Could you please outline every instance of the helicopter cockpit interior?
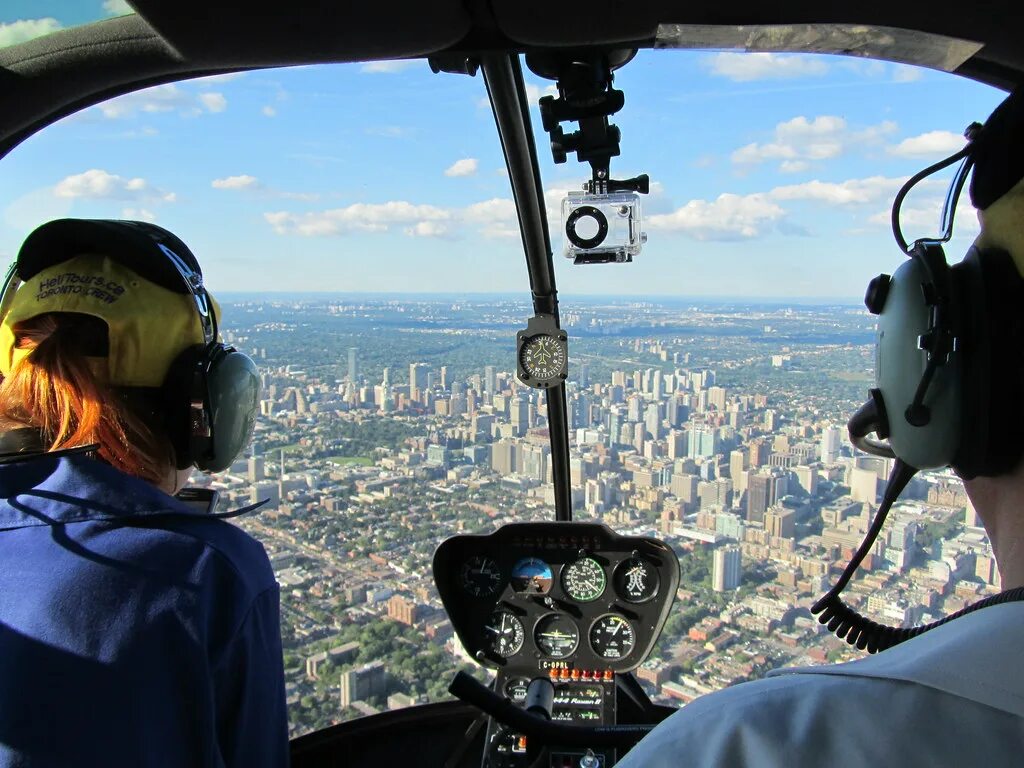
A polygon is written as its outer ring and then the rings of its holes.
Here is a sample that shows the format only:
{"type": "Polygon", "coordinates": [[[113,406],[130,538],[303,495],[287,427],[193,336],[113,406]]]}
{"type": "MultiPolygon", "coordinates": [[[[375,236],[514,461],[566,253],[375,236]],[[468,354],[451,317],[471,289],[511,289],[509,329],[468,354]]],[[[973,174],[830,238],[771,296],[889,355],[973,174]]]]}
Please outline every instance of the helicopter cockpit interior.
{"type": "MultiPolygon", "coordinates": [[[[936,474],[915,480],[886,445],[885,407],[899,386],[875,384],[870,402],[855,410],[873,377],[875,318],[837,296],[795,256],[801,238],[834,239],[846,296],[856,295],[876,268],[851,259],[863,226],[889,227],[884,208],[916,167],[963,158],[960,132],[1024,80],[1017,6],[1003,1],[983,15],[942,7],[923,12],[872,1],[851,10],[797,2],[689,8],[661,1],[578,5],[503,1],[373,4],[96,0],[107,16],[57,23],[26,3],[0,17],[0,156],[21,175],[0,192],[10,199],[0,252],[8,256],[29,227],[83,199],[128,218],[153,219],[149,207],[173,201],[179,177],[168,169],[163,186],[91,163],[102,142],[135,159],[158,130],[141,122],[120,134],[107,131],[103,117],[173,114],[181,123],[223,113],[227,83],[255,91],[251,121],[282,122],[290,96],[275,74],[344,65],[389,77],[415,65],[423,79],[404,89],[367,89],[354,112],[373,115],[374,126],[352,129],[325,76],[310,86],[303,122],[337,121],[338,147],[324,139],[287,146],[281,133],[204,137],[202,126],[170,152],[192,152],[218,176],[204,189],[261,200],[263,214],[232,219],[254,239],[292,238],[277,259],[216,263],[207,274],[243,281],[225,327],[265,365],[266,399],[254,449],[211,486],[236,501],[272,495],[270,516],[240,523],[266,542],[287,602],[290,706],[310,719],[291,733],[294,766],[611,767],[682,702],[711,689],[690,672],[723,646],[737,649],[736,661],[716,673],[716,686],[751,678],[784,661],[781,651],[833,631],[815,664],[900,641],[877,627],[912,627],[998,593],[998,573],[946,460],[918,464],[936,474]],[[722,130],[710,113],[741,114],[758,99],[835,97],[828,83],[761,82],[747,69],[734,74],[747,96],[694,91],[663,119],[657,93],[642,86],[654,64],[686,52],[755,56],[814,55],[847,65],[866,94],[875,65],[890,84],[913,83],[924,70],[966,84],[956,105],[931,81],[921,88],[933,130],[898,142],[895,113],[853,130],[842,116],[744,115],[743,146],[711,158],[696,145],[722,130]],[[459,208],[442,188],[435,202],[354,203],[374,182],[341,157],[356,135],[387,143],[420,133],[415,151],[381,149],[379,175],[422,191],[411,157],[463,150],[437,115],[460,110],[425,80],[453,85],[493,152],[492,165],[465,156],[442,173],[478,184],[482,201],[459,208]],[[441,296],[407,306],[356,275],[365,265],[322,267],[301,250],[317,237],[369,236],[389,229],[432,244],[407,248],[388,279],[441,296]],[[659,255],[646,280],[657,296],[738,295],[759,281],[736,254],[764,233],[795,239],[778,246],[777,296],[803,296],[794,309],[723,298],[724,310],[684,299],[664,307],[637,298],[627,273],[659,255]],[[762,162],[795,179],[845,151],[833,143],[840,131],[866,162],[900,160],[899,170],[842,183],[805,178],[756,192],[762,162]],[[216,165],[235,143],[258,155],[286,151],[293,167],[279,184],[216,165]],[[829,212],[821,225],[843,227],[835,236],[786,219],[783,204],[811,200],[873,206],[860,218],[829,212]],[[677,206],[664,193],[667,168],[684,180],[716,164],[721,189],[677,206]],[[945,583],[934,601],[904,587],[890,604],[869,594],[889,588],[886,562],[901,575],[919,566],[923,584],[945,583]],[[903,489],[918,507],[895,513],[901,538],[858,545],[880,503],[879,526],[903,489]],[[734,282],[693,292],[679,282],[704,273],[685,260],[722,261],[734,282]],[[864,558],[870,567],[850,603],[885,619],[869,626],[837,596],[864,558]],[[258,291],[367,291],[366,296],[316,298],[316,317],[293,295],[262,299],[258,291]],[[685,164],[656,144],[659,131],[699,137],[685,164]],[[779,657],[746,643],[738,627],[776,632],[779,657]],[[47,157],[76,150],[79,173],[58,181],[47,157]],[[755,578],[739,611],[718,596],[740,588],[741,558],[755,578]],[[515,299],[485,300],[474,293],[515,274],[515,299]],[[659,236],[684,232],[696,250],[686,257],[658,244],[659,236]],[[384,647],[406,688],[389,692],[377,653],[384,647]],[[450,263],[436,256],[461,238],[481,243],[450,263]],[[439,289],[462,270],[479,276],[469,291],[439,289]],[[302,346],[315,363],[286,365],[278,351],[302,346]],[[283,192],[304,173],[324,183],[314,192],[283,192]],[[389,123],[384,110],[416,113],[418,127],[389,123]],[[289,472],[285,462],[314,455],[323,468],[289,472]],[[430,364],[416,362],[418,334],[430,334],[430,364]],[[957,530],[962,551],[942,551],[941,534],[957,530]],[[714,351],[705,355],[692,340],[714,328],[714,351]],[[416,545],[406,547],[384,529],[417,531],[416,545]],[[722,256],[693,256],[715,241],[735,249],[722,256]],[[415,681],[421,659],[445,680],[415,681]],[[593,286],[623,297],[587,304],[593,286]],[[24,188],[35,172],[53,196],[24,188]],[[452,352],[471,335],[475,359],[452,352]],[[783,605],[785,589],[801,596],[798,607],[783,605]],[[356,563],[374,576],[350,581],[356,563]],[[290,261],[289,274],[259,282],[290,261]]],[[[906,410],[921,406],[951,337],[932,311],[912,335],[935,340],[906,410]]],[[[906,287],[885,274],[868,292],[871,313],[906,287]]],[[[945,210],[949,238],[969,163],[952,180],[945,210]]],[[[234,245],[222,226],[199,244],[226,254],[234,245]]],[[[904,243],[903,257],[927,272],[933,253],[904,243]]],[[[938,213],[925,221],[907,204],[903,227],[934,230],[938,213]]],[[[972,231],[964,204],[957,222],[972,231]]]]}

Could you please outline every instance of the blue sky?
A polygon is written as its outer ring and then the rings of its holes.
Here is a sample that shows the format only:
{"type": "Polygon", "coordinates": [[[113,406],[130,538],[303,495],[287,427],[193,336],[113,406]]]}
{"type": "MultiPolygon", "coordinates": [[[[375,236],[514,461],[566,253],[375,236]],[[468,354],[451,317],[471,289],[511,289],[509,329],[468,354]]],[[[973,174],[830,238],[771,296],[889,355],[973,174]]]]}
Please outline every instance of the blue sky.
{"type": "MultiPolygon", "coordinates": [[[[32,227],[57,216],[148,218],[175,231],[196,251],[214,291],[526,291],[526,273],[499,146],[481,78],[432,74],[424,60],[399,64],[351,64],[264,71],[162,86],[88,109],[40,132],[4,159],[0,183],[0,257],[9,260],[32,227]]],[[[885,222],[893,194],[911,173],[957,149],[964,126],[987,116],[1004,94],[949,74],[881,62],[837,57],[646,50],[617,74],[616,85],[626,93],[626,108],[612,119],[623,130],[622,155],[612,162],[613,177],[649,173],[655,188],[643,203],[649,242],[634,264],[576,267],[561,257],[558,198],[589,176],[587,165],[553,165],[536,109],[533,113],[553,229],[558,284],[563,298],[578,294],[804,297],[859,297],[872,275],[893,269],[901,258],[885,222]]],[[[0,46],[40,32],[102,18],[123,9],[115,0],[7,1],[0,10],[0,46]]],[[[908,201],[909,235],[934,234],[943,187],[935,183],[908,201]]],[[[966,212],[952,250],[961,253],[977,231],[974,216],[966,212]]],[[[534,102],[550,84],[527,74],[534,102]]]]}

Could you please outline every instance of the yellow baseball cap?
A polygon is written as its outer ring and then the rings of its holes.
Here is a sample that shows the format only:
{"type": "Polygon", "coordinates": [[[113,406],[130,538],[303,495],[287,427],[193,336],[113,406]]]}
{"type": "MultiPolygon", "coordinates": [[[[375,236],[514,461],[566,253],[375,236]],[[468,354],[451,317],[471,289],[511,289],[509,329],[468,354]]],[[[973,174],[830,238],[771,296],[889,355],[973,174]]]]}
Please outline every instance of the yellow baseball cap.
{"type": "MultiPolygon", "coordinates": [[[[64,219],[44,225],[30,235],[19,253],[16,271],[22,282],[13,295],[5,298],[0,327],[0,371],[5,377],[30,350],[17,349],[13,326],[39,315],[54,312],[78,313],[97,317],[105,322],[108,329],[107,382],[116,386],[161,387],[172,362],[188,347],[209,342],[194,296],[181,273],[175,267],[171,257],[182,260],[201,277],[197,262],[182,242],[165,230],[145,223],[64,219]],[[175,249],[168,256],[169,242],[175,249]]],[[[220,310],[209,297],[215,325],[220,310]]]]}

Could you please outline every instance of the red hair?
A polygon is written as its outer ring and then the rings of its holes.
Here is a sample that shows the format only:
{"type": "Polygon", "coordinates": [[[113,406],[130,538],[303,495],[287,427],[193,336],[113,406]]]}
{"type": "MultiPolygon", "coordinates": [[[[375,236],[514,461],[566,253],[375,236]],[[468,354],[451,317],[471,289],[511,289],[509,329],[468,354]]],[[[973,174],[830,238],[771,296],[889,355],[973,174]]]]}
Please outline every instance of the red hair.
{"type": "Polygon", "coordinates": [[[95,372],[83,349],[83,333],[95,332],[98,324],[105,340],[106,326],[102,321],[79,315],[47,313],[14,325],[15,348],[29,351],[0,383],[0,419],[39,429],[49,452],[96,442],[100,458],[116,468],[157,485],[165,484],[175,466],[171,444],[159,425],[155,409],[145,409],[130,401],[126,390],[117,390],[105,384],[95,372]]]}

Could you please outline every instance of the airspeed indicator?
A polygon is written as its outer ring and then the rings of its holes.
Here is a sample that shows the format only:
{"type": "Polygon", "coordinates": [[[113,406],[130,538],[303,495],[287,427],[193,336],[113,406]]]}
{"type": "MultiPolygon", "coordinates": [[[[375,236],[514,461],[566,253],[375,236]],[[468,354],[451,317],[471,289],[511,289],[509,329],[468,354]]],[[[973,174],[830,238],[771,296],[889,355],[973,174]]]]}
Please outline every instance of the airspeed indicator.
{"type": "Polygon", "coordinates": [[[562,572],[562,586],[567,595],[579,602],[591,602],[599,598],[604,593],[606,586],[606,578],[604,568],[593,558],[583,557],[565,567],[562,572]]]}

